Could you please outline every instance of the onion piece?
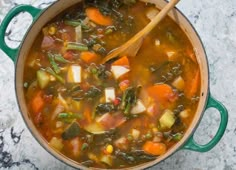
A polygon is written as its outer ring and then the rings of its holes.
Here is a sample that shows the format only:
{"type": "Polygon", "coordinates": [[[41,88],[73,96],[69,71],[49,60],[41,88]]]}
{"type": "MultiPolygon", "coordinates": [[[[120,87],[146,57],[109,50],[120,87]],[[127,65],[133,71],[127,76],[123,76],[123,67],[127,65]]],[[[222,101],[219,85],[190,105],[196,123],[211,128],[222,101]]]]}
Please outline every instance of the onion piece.
{"type": "Polygon", "coordinates": [[[75,39],[77,43],[81,43],[82,41],[82,29],[81,25],[80,25],[76,27],[75,30],[75,35],[76,33],[75,39]]]}

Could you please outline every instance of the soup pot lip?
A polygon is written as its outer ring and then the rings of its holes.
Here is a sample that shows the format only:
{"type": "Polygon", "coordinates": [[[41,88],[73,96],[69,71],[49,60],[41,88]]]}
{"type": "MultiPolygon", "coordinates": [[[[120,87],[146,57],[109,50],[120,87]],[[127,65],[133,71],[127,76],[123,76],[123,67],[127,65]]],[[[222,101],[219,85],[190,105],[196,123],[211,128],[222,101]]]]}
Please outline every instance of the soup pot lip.
{"type": "MultiPolygon", "coordinates": [[[[43,148],[51,155],[58,160],[74,168],[78,168],[79,167],[83,169],[84,169],[88,168],[80,164],[76,164],[79,166],[76,167],[72,164],[72,163],[76,162],[58,152],[53,153],[53,152],[48,149],[38,138],[31,128],[27,121],[25,116],[23,115],[23,111],[22,106],[21,106],[19,101],[20,99],[17,92],[17,85],[16,87],[17,81],[17,69],[15,69],[15,89],[17,100],[17,104],[18,104],[21,115],[27,127],[28,128],[32,135],[43,148]],[[63,159],[59,158],[55,153],[56,153],[63,156],[65,158],[63,159]],[[63,160],[65,159],[69,161],[67,161],[63,160]]],[[[199,119],[194,128],[192,129],[190,134],[188,135],[183,143],[176,148],[178,149],[171,151],[173,152],[168,155],[163,157],[160,161],[156,162],[152,161],[145,163],[147,164],[142,164],[127,168],[122,168],[125,169],[135,169],[139,167],[145,168],[149,168],[154,166],[158,164],[166,159],[172,155],[177,151],[183,147],[188,140],[195,131],[199,124],[203,115],[204,109],[206,107],[208,98],[209,98],[209,76],[208,77],[207,82],[206,97],[206,99],[203,106],[202,112],[197,114],[200,114],[199,119]]],[[[191,27],[191,28],[200,42],[200,44],[202,47],[205,56],[205,60],[207,68],[207,76],[208,74],[209,75],[209,66],[208,59],[206,53],[205,48],[199,34],[198,33],[191,22],[189,20],[177,7],[173,8],[186,20],[191,27]]],[[[34,24],[42,15],[46,13],[52,8],[53,8],[56,3],[60,3],[61,2],[57,1],[53,3],[39,14],[35,22],[31,25],[22,41],[22,44],[24,43],[29,31],[34,24]]],[[[19,55],[21,50],[22,50],[22,45],[21,45],[19,49],[18,56],[15,63],[16,67],[20,67],[18,65],[20,59],[19,55]]],[[[162,0],[167,3],[169,2],[166,0],[162,0]]],[[[41,135],[40,138],[44,138],[41,135]]],[[[93,168],[96,169],[101,169],[99,168],[93,168]]],[[[178,143],[175,145],[178,145],[179,141],[178,143]]]]}

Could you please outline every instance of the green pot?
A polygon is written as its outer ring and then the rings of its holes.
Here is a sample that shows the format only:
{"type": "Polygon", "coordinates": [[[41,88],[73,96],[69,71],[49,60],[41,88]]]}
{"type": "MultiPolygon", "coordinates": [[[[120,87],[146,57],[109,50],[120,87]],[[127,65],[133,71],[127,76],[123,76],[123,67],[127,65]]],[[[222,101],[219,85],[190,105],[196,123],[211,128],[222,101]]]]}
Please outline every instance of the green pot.
{"type": "MultiPolygon", "coordinates": [[[[36,37],[46,23],[53,19],[57,15],[69,7],[81,1],[81,0],[61,0],[56,2],[46,9],[42,10],[28,5],[21,5],[14,8],[8,13],[2,22],[0,29],[0,48],[12,59],[16,66],[15,73],[15,82],[17,101],[23,118],[30,131],[39,143],[50,153],[58,159],[75,168],[85,169],[87,168],[61,154],[50,147],[46,141],[37,130],[32,121],[27,109],[23,91],[23,71],[26,58],[29,51],[36,37]],[[33,22],[19,47],[14,49],[7,46],[4,39],[6,29],[12,19],[21,12],[28,12],[33,18],[33,22]]],[[[162,161],[174,153],[179,150],[184,149],[200,152],[206,152],[212,149],[220,140],[225,132],[228,120],[228,113],[226,109],[222,104],[212,97],[209,90],[209,69],[206,54],[202,43],[196,31],[184,15],[176,8],[169,13],[169,15],[182,29],[186,34],[190,40],[195,49],[197,58],[201,72],[201,95],[197,112],[190,126],[181,140],[173,147],[169,149],[167,153],[153,161],[129,168],[130,169],[143,169],[154,165],[162,161]],[[203,145],[197,144],[193,138],[194,133],[204,113],[209,108],[214,108],[218,110],[221,118],[218,130],[213,138],[207,144],[203,145]]],[[[156,2],[156,7],[160,9],[165,6],[167,2],[162,0],[156,2]]]]}

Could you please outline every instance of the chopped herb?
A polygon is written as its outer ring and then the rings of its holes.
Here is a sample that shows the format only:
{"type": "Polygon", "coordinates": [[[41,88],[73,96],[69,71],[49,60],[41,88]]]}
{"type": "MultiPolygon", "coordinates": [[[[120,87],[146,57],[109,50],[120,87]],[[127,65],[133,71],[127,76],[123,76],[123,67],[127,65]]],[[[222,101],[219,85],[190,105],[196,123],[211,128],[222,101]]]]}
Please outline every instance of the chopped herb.
{"type": "Polygon", "coordinates": [[[182,133],[178,133],[174,134],[172,139],[176,141],[178,141],[182,139],[183,135],[182,133]]]}
{"type": "Polygon", "coordinates": [[[88,149],[89,146],[88,143],[83,143],[81,149],[83,151],[87,149],[88,149]]]}

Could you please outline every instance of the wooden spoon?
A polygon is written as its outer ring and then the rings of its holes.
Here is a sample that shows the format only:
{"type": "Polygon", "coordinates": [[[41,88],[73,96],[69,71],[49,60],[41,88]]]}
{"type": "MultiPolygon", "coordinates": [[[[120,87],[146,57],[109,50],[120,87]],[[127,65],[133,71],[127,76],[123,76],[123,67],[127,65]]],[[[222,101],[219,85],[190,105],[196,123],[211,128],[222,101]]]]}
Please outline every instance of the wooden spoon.
{"type": "Polygon", "coordinates": [[[145,27],[129,40],[124,44],[110,52],[102,61],[102,63],[104,63],[114,58],[124,56],[124,55],[131,56],[136,56],[136,55],[142,44],[143,40],[148,33],[165,17],[168,13],[180,0],[171,0],[157,15],[153,18],[149,24],[145,26],[145,27]]]}

